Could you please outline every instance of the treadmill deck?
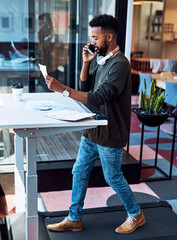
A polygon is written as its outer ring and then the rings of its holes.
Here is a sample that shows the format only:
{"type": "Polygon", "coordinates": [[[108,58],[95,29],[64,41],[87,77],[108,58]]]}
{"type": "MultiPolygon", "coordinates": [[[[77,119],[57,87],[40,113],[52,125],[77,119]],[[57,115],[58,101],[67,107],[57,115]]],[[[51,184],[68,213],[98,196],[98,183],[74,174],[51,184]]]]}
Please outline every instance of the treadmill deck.
{"type": "MultiPolygon", "coordinates": [[[[67,216],[68,212],[67,211],[61,212],[47,213],[39,213],[39,240],[79,240],[77,239],[85,240],[118,240],[162,240],[177,240],[177,216],[171,209],[170,205],[165,202],[156,202],[154,203],[149,203],[141,204],[141,207],[145,215],[146,219],[146,224],[138,228],[135,232],[128,234],[118,234],[114,232],[117,227],[123,223],[126,218],[126,212],[122,206],[107,207],[103,208],[85,209],[83,219],[84,226],[84,230],[80,232],[74,232],[70,231],[64,232],[58,232],[48,231],[46,227],[49,224],[61,221],[67,216]]],[[[7,225],[11,232],[9,240],[24,240],[25,233],[24,228],[25,230],[25,215],[24,213],[20,215],[15,214],[7,217],[7,225]],[[17,222],[21,224],[16,224],[17,222]]]]}

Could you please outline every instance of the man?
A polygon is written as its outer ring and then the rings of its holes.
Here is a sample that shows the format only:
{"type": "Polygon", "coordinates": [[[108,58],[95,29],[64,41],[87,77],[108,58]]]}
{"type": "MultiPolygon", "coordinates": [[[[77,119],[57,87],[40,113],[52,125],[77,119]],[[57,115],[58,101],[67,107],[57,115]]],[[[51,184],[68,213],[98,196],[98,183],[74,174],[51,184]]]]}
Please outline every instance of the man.
{"type": "Polygon", "coordinates": [[[85,45],[83,49],[83,64],[80,76],[81,84],[81,91],[74,90],[61,84],[56,80],[48,76],[46,78],[46,82],[49,88],[54,91],[60,92],[80,102],[91,104],[97,106],[102,112],[108,116],[108,126],[99,126],[93,129],[85,130],[81,139],[80,147],[77,158],[72,171],[73,176],[72,197],[71,205],[69,209],[69,215],[62,222],[48,225],[48,229],[55,231],[79,231],[83,230],[82,215],[82,210],[90,172],[94,166],[95,161],[99,157],[102,165],[104,176],[106,181],[114,190],[122,201],[127,212],[128,216],[125,222],[115,230],[118,233],[129,233],[134,231],[137,227],[142,226],[145,222],[145,218],[121,170],[122,153],[122,149],[126,144],[128,137],[130,123],[131,105],[131,74],[129,62],[120,51],[116,43],[116,36],[119,25],[117,19],[109,15],[104,14],[94,17],[90,22],[92,43],[96,49],[95,53],[91,55],[88,51],[89,44],[85,45]],[[97,55],[102,55],[101,60],[98,58],[98,63],[103,65],[97,65],[93,71],[89,73],[91,61],[96,60],[97,55]]]}

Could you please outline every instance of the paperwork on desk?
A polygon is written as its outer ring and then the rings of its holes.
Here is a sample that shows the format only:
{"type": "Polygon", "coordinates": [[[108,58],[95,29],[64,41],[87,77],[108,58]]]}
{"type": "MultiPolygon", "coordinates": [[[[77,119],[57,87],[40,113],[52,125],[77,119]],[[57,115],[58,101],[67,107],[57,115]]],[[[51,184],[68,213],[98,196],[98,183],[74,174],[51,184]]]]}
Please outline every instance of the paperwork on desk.
{"type": "Polygon", "coordinates": [[[65,109],[70,110],[74,110],[70,106],[65,104],[65,105],[58,103],[54,102],[54,101],[38,100],[28,100],[24,108],[26,110],[44,111],[56,111],[56,112],[60,111],[64,109],[67,110],[65,109]]]}
{"type": "Polygon", "coordinates": [[[27,110],[43,111],[48,112],[44,115],[47,117],[48,117],[60,120],[71,121],[77,121],[95,116],[97,114],[95,114],[91,112],[86,112],[81,108],[80,108],[78,104],[78,110],[72,110],[74,109],[70,106],[65,105],[57,103],[53,101],[48,101],[40,100],[36,101],[32,100],[34,101],[27,101],[27,102],[24,109],[27,110]]]}
{"type": "MultiPolygon", "coordinates": [[[[53,102],[55,101],[51,101],[37,100],[38,101],[33,100],[31,101],[27,101],[27,102],[24,109],[27,110],[35,110],[44,111],[51,110],[55,107],[57,107],[55,103],[53,102]]],[[[63,108],[61,105],[57,106],[61,109],[63,108]]]]}
{"type": "Polygon", "coordinates": [[[53,111],[49,113],[45,114],[45,116],[56,119],[60,120],[71,121],[77,121],[88,118],[95,116],[97,114],[93,113],[81,112],[65,109],[58,111],[53,111]]]}

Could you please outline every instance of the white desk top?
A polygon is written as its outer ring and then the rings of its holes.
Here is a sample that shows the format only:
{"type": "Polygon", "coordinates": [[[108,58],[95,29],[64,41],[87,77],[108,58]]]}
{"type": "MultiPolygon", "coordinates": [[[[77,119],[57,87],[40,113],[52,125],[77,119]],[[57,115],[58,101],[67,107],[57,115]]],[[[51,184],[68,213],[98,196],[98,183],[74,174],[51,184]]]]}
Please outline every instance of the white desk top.
{"type": "Polygon", "coordinates": [[[62,94],[56,93],[23,93],[23,101],[19,102],[14,102],[12,94],[0,94],[0,128],[2,129],[15,128],[13,129],[30,128],[36,128],[59,127],[67,127],[84,126],[88,126],[107,125],[107,120],[101,120],[87,119],[80,121],[75,122],[63,121],[50,118],[44,115],[50,111],[43,111],[31,109],[26,109],[27,103],[31,103],[31,101],[51,101],[57,104],[57,103],[66,106],[72,107],[72,109],[77,111],[84,112],[83,108],[76,103],[75,101],[70,98],[63,97],[62,94]]]}

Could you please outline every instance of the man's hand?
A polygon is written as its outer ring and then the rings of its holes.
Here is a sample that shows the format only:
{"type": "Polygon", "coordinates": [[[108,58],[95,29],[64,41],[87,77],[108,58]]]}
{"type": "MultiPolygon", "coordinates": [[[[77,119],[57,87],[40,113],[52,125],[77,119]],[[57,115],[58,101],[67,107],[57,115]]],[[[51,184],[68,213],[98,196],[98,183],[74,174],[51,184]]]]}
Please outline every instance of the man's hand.
{"type": "Polygon", "coordinates": [[[86,63],[90,62],[97,56],[97,52],[95,51],[93,55],[90,54],[87,49],[89,48],[90,44],[88,44],[84,46],[83,51],[83,62],[86,63]]]}
{"type": "Polygon", "coordinates": [[[49,89],[56,92],[60,92],[60,93],[64,91],[65,90],[65,86],[57,80],[54,78],[48,75],[47,75],[45,79],[47,85],[49,89]]]}
{"type": "Polygon", "coordinates": [[[88,44],[84,46],[82,56],[83,54],[83,63],[80,76],[80,80],[83,81],[87,80],[89,75],[89,69],[91,61],[95,58],[96,58],[97,54],[97,47],[96,50],[92,56],[88,51],[88,46],[89,48],[90,44],[88,44]]]}
{"type": "Polygon", "coordinates": [[[47,85],[49,89],[56,92],[63,93],[64,90],[66,90],[66,88],[69,88],[70,95],[69,97],[75,100],[83,103],[87,103],[87,92],[82,92],[71,88],[64,85],[54,78],[48,75],[47,75],[45,79],[47,85]]]}

